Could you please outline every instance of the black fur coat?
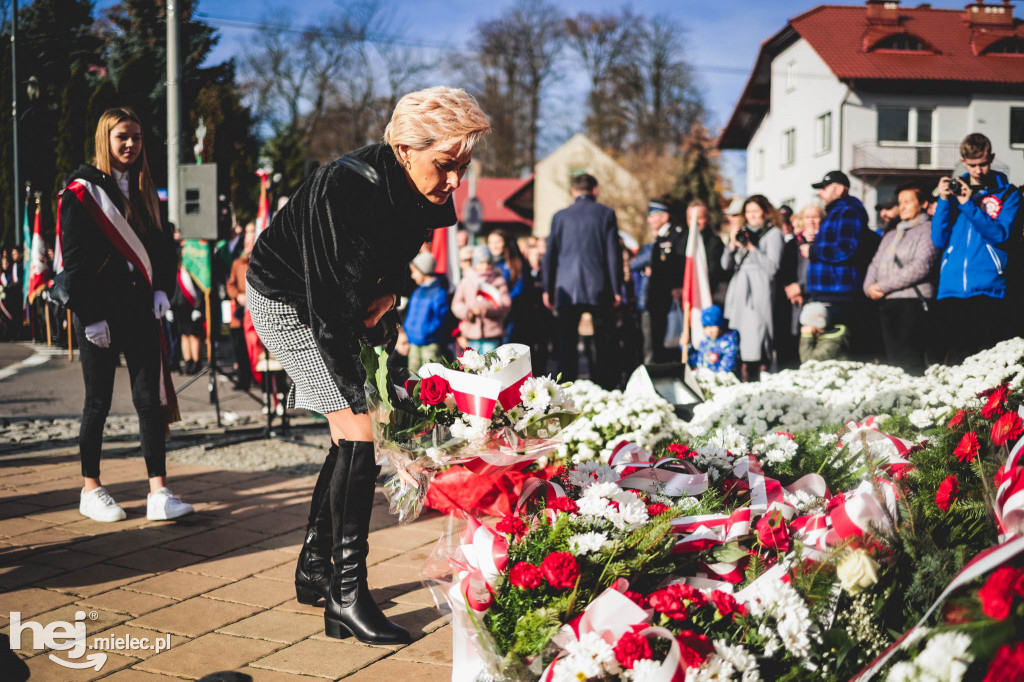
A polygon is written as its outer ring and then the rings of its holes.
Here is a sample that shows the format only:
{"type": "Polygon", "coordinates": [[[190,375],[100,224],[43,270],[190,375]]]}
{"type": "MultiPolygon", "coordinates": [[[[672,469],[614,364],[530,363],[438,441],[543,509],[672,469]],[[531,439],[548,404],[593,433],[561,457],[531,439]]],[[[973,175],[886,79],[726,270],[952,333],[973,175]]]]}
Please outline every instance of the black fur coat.
{"type": "Polygon", "coordinates": [[[375,168],[381,180],[377,185],[337,161],[320,167],[293,195],[285,207],[274,216],[271,226],[258,238],[251,255],[248,282],[266,297],[295,307],[302,321],[310,325],[326,366],[354,412],[365,412],[364,372],[359,360],[359,338],[365,330],[362,321],[372,300],[386,293],[406,293],[409,264],[433,229],[455,224],[456,217],[452,200],[443,205],[434,205],[408,183],[405,173],[388,144],[366,146],[350,154],[375,168]]]}

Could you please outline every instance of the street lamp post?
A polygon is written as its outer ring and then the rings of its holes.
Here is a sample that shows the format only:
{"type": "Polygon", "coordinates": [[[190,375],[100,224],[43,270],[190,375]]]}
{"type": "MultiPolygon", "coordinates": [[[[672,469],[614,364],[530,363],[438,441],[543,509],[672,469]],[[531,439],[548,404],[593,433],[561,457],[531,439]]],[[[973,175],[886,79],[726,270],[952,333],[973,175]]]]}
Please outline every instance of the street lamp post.
{"type": "Polygon", "coordinates": [[[13,242],[17,245],[21,245],[20,206],[19,201],[21,193],[21,184],[19,174],[18,127],[18,84],[16,64],[16,48],[18,0],[13,0],[13,4],[11,24],[11,41],[12,113],[13,165],[13,219],[12,227],[15,238],[13,242]]]}

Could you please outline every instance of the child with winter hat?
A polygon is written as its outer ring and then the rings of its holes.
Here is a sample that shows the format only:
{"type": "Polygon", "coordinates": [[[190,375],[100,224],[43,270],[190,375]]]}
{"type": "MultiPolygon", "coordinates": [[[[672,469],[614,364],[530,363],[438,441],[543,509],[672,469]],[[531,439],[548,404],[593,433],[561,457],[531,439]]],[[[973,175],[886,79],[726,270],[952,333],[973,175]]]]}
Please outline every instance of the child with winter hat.
{"type": "Polygon", "coordinates": [[[471,348],[481,353],[485,353],[495,350],[501,342],[504,331],[504,322],[512,304],[506,282],[500,270],[493,266],[494,257],[485,245],[475,248],[471,267],[457,286],[451,305],[453,314],[460,320],[459,329],[471,348]]]}
{"type": "Polygon", "coordinates": [[[799,352],[801,363],[811,360],[847,360],[849,352],[849,337],[847,327],[841,324],[830,327],[830,323],[828,306],[821,302],[809,302],[803,308],[800,315],[801,334],[799,352]]]}
{"type": "Polygon", "coordinates": [[[734,330],[727,330],[722,309],[717,305],[713,305],[702,311],[701,320],[705,336],[701,342],[699,348],[690,350],[689,358],[691,366],[697,369],[705,368],[717,373],[725,373],[732,372],[735,368],[739,342],[738,333],[734,330]]]}
{"type": "Polygon", "coordinates": [[[411,294],[403,326],[409,342],[409,369],[415,373],[423,364],[441,361],[441,345],[445,340],[443,336],[444,326],[449,310],[448,293],[435,275],[436,261],[432,254],[422,251],[415,257],[410,265],[410,273],[417,287],[411,294]]]}

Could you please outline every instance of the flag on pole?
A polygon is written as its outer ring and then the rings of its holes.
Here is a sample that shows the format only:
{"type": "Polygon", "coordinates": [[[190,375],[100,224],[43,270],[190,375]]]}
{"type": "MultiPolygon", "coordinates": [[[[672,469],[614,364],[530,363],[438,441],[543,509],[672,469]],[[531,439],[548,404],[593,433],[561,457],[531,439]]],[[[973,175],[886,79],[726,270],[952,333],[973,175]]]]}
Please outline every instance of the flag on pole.
{"type": "Polygon", "coordinates": [[[444,227],[434,230],[431,245],[431,252],[435,259],[436,266],[435,270],[435,274],[447,274],[449,258],[449,241],[448,232],[455,232],[456,226],[444,227]]]}
{"type": "Polygon", "coordinates": [[[40,206],[37,198],[34,220],[34,225],[28,267],[27,281],[28,301],[33,303],[36,296],[47,287],[50,273],[41,227],[40,206]]]}
{"type": "Polygon", "coordinates": [[[256,229],[255,236],[258,237],[263,231],[269,227],[270,215],[270,172],[264,169],[260,169],[256,173],[260,179],[260,196],[258,206],[258,213],[256,221],[256,229]]]}
{"type": "Polygon", "coordinates": [[[19,277],[22,288],[22,303],[25,315],[25,319],[28,320],[28,308],[29,288],[24,280],[27,275],[28,271],[26,264],[32,244],[32,236],[31,225],[29,217],[29,209],[30,195],[26,194],[23,214],[22,239],[22,270],[19,277]]]}
{"type": "Polygon", "coordinates": [[[690,223],[686,250],[682,300],[686,327],[681,345],[685,356],[688,352],[688,344],[699,346],[704,337],[701,315],[702,311],[712,305],[706,255],[701,234],[694,221],[690,223]]]}

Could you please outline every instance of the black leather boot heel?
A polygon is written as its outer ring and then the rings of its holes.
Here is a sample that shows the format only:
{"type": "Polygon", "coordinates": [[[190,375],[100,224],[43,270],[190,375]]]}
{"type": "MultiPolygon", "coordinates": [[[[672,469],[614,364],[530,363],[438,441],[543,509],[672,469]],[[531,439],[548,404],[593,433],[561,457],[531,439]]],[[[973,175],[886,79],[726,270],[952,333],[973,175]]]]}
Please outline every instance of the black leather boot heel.
{"type": "Polygon", "coordinates": [[[329,500],[331,483],[340,448],[345,446],[343,440],[341,445],[333,444],[329,450],[314,488],[304,542],[298,558],[295,574],[296,599],[302,604],[316,605],[319,600],[326,600],[329,592],[332,571],[331,560],[331,552],[333,543],[329,500]]]}
{"type": "Polygon", "coordinates": [[[347,443],[352,450],[342,450],[336,464],[330,492],[334,546],[333,551],[334,569],[325,609],[325,635],[334,638],[343,638],[352,635],[361,642],[371,644],[406,644],[411,642],[411,636],[407,631],[388,620],[374,600],[366,583],[369,527],[376,481],[380,468],[375,464],[373,443],[359,441],[347,443]]]}

